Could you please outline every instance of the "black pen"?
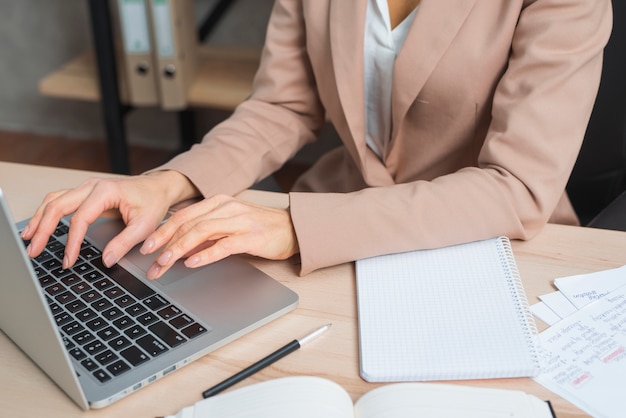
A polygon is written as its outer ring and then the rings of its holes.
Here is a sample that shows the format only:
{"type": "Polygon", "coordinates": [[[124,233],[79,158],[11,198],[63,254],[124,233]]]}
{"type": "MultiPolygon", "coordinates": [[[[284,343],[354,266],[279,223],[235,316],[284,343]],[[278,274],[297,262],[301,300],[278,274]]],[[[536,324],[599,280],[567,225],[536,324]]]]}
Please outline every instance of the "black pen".
{"type": "Polygon", "coordinates": [[[203,397],[206,398],[213,396],[220,392],[241,381],[255,373],[268,366],[301,347],[303,345],[326,331],[332,324],[328,324],[299,339],[296,339],[262,359],[234,375],[203,392],[203,397]]]}

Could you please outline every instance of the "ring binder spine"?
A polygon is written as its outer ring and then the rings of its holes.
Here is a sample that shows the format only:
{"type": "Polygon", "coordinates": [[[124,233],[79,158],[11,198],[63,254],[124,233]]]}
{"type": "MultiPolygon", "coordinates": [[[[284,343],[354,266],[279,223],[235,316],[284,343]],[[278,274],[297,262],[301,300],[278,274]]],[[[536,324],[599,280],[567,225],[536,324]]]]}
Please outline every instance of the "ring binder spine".
{"type": "Polygon", "coordinates": [[[501,236],[497,238],[501,245],[502,255],[502,263],[505,267],[507,271],[507,277],[512,295],[516,297],[516,307],[518,314],[524,321],[525,325],[524,330],[528,344],[531,349],[530,355],[537,367],[536,374],[538,374],[542,367],[541,355],[540,354],[538,337],[539,333],[530,310],[528,301],[517,265],[509,238],[505,236],[501,236]]]}

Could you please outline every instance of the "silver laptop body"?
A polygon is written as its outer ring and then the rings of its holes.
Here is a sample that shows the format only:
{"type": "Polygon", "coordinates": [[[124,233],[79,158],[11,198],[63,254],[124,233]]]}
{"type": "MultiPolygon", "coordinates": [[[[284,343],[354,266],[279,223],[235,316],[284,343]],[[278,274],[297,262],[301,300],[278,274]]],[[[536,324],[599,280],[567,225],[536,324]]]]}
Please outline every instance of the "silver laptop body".
{"type": "MultiPolygon", "coordinates": [[[[74,281],[80,270],[67,269],[62,273],[73,272],[72,278],[42,277],[40,261],[28,259],[22,239],[17,235],[27,221],[15,224],[0,189],[0,328],[16,344],[83,409],[104,407],[231,341],[294,309],[298,302],[297,294],[249,264],[232,257],[204,268],[190,269],[179,263],[159,281],[151,281],[143,278],[154,256],[143,256],[135,249],[119,262],[118,270],[126,270],[140,279],[143,285],[128,286],[122,281],[112,280],[113,287],[98,289],[100,281],[86,285],[74,281]],[[112,318],[93,319],[79,332],[74,333],[76,316],[97,314],[103,306],[108,306],[107,312],[112,318]],[[110,329],[114,322],[124,324],[117,338],[100,343],[95,341],[82,342],[101,334],[107,337],[116,331],[110,329]],[[138,313],[156,301],[167,306],[152,311],[138,313]],[[89,356],[89,350],[97,349],[98,361],[89,356]],[[161,321],[148,326],[137,322],[155,320],[161,321]],[[135,334],[141,333],[141,327],[147,328],[145,335],[136,338],[135,334]],[[101,295],[97,302],[85,296],[101,295]],[[105,294],[113,294],[110,305],[105,294]],[[72,294],[71,288],[78,288],[77,296],[72,294]],[[117,360],[108,361],[109,352],[117,360]],[[70,312],[58,308],[73,307],[70,312]],[[129,295],[125,285],[134,292],[129,295]],[[105,324],[99,329],[93,324],[105,324]],[[86,293],[84,286],[93,288],[86,293]],[[127,292],[122,297],[117,291],[127,292]]],[[[103,219],[91,226],[84,245],[91,243],[99,251],[123,227],[119,220],[103,219]]],[[[65,237],[61,229],[57,239],[64,244],[65,237]]],[[[89,275],[100,272],[96,267],[89,275]]],[[[117,271],[124,277],[129,273],[117,271]]],[[[57,263],[54,259],[46,265],[57,263]]]]}

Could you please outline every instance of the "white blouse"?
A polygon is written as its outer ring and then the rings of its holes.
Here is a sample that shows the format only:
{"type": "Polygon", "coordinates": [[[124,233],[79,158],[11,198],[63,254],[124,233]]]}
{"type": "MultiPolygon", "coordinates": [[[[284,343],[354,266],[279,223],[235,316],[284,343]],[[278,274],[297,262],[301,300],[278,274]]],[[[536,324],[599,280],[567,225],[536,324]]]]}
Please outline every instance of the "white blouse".
{"type": "Polygon", "coordinates": [[[392,30],[387,0],[369,0],[366,16],[366,28],[364,38],[364,59],[366,142],[379,157],[383,158],[386,146],[390,139],[391,131],[391,100],[393,71],[395,60],[404,42],[417,10],[417,8],[392,30]]]}

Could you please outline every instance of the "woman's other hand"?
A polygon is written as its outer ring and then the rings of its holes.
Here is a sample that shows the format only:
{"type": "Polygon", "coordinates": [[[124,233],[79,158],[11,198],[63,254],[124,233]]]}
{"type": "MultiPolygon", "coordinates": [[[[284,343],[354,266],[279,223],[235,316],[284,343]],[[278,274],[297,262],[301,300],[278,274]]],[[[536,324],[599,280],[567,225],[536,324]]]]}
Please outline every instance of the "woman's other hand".
{"type": "Polygon", "coordinates": [[[204,200],[176,212],[160,227],[146,239],[140,251],[145,254],[151,254],[162,248],[160,253],[147,273],[148,278],[157,279],[179,259],[186,258],[185,265],[189,267],[198,267],[218,261],[230,255],[244,253],[273,260],[285,259],[299,252],[297,240],[289,211],[285,209],[278,209],[261,206],[227,196],[218,195],[204,200]]]}

